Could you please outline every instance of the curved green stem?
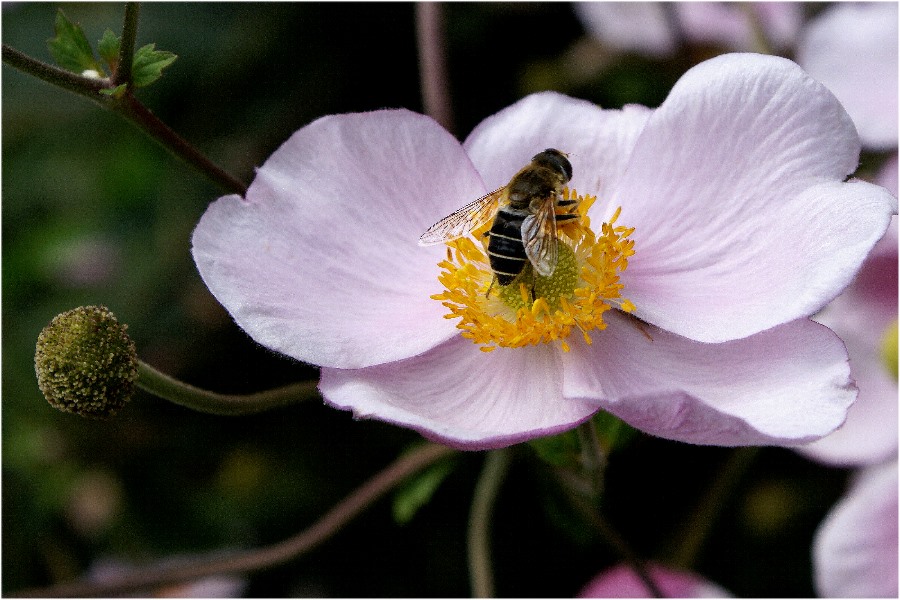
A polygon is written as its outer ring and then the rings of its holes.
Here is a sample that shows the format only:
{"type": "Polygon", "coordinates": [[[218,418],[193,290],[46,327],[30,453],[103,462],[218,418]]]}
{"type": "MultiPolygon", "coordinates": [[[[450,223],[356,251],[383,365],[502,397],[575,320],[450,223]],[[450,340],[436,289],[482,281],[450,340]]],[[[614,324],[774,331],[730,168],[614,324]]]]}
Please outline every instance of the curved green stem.
{"type": "Polygon", "coordinates": [[[509,466],[511,459],[511,451],[507,448],[488,453],[481,475],[476,485],[468,528],[467,541],[470,576],[473,598],[494,598],[494,584],[490,556],[490,524],[492,511],[497,495],[509,466]]]}
{"type": "Polygon", "coordinates": [[[347,523],[412,474],[454,452],[451,448],[429,443],[399,458],[354,491],[309,527],[296,535],[273,545],[224,556],[219,551],[176,566],[152,567],[102,583],[81,581],[19,591],[11,595],[22,597],[81,597],[96,596],[105,597],[149,590],[165,585],[194,580],[214,575],[248,573],[288,562],[311,550],[336,533],[347,523]]]}
{"type": "Polygon", "coordinates": [[[147,392],[174,403],[201,412],[227,416],[252,414],[301,402],[319,397],[316,381],[303,382],[252,394],[242,395],[220,394],[189,385],[159,371],[139,360],[137,386],[147,392]]]}

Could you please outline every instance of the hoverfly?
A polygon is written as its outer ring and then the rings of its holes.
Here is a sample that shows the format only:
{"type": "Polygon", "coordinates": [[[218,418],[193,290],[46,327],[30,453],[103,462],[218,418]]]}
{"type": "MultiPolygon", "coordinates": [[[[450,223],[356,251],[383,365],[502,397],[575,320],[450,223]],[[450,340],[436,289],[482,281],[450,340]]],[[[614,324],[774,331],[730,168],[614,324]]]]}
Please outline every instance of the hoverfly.
{"type": "Polygon", "coordinates": [[[523,271],[527,260],[538,274],[549,277],[554,272],[558,259],[557,221],[578,218],[576,213],[556,214],[556,208],[576,204],[576,200],[563,199],[562,191],[572,176],[572,166],[564,152],[550,148],[534,156],[531,162],[514,175],[508,184],[462,207],[433,225],[420,236],[419,245],[427,246],[463,237],[484,224],[493,216],[494,221],[486,235],[490,237],[487,250],[491,269],[499,285],[508,285],[523,271]]]}

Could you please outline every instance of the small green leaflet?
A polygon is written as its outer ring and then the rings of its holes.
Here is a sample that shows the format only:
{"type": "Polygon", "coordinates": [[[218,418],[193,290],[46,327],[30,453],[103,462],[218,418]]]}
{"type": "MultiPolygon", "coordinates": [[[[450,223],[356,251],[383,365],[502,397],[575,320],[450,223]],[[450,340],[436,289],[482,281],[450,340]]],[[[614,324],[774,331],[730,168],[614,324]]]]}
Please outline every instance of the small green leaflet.
{"type": "Polygon", "coordinates": [[[412,476],[396,490],[393,499],[393,516],[396,523],[403,524],[410,522],[418,510],[428,503],[436,490],[444,480],[454,469],[457,461],[451,458],[438,461],[422,471],[412,476]]]}
{"type": "MultiPolygon", "coordinates": [[[[87,70],[93,70],[106,77],[107,72],[114,73],[118,65],[121,41],[111,30],[107,29],[98,43],[97,48],[100,56],[109,68],[106,72],[95,58],[92,48],[80,26],[69,21],[62,10],[58,10],[55,25],[56,36],[48,41],[48,47],[52,56],[59,66],[67,70],[80,74],[87,70]]],[[[176,60],[177,56],[172,52],[155,50],[155,43],[150,43],[136,50],[132,64],[132,86],[137,87],[144,87],[153,83],[162,76],[162,71],[176,60]]],[[[103,90],[101,93],[118,97],[125,91],[121,86],[108,90],[103,90]]]]}
{"type": "Polygon", "coordinates": [[[60,67],[79,74],[87,70],[94,70],[102,73],[102,69],[95,59],[92,49],[83,31],[80,26],[69,21],[60,8],[57,13],[55,24],[56,37],[47,41],[49,50],[54,59],[60,67]]]}
{"type": "Polygon", "coordinates": [[[151,84],[161,77],[163,69],[169,66],[176,60],[177,56],[171,52],[155,50],[155,44],[151,43],[142,47],[136,51],[133,62],[132,73],[133,83],[135,87],[143,87],[151,84]]]}
{"type": "Polygon", "coordinates": [[[99,93],[107,96],[111,96],[116,98],[120,98],[124,93],[127,87],[127,84],[121,84],[113,88],[107,88],[99,90],[99,93]]]}
{"type": "Polygon", "coordinates": [[[120,47],[120,38],[115,35],[111,30],[107,29],[98,43],[98,52],[105,62],[109,65],[111,70],[115,71],[119,59],[120,47]]]}

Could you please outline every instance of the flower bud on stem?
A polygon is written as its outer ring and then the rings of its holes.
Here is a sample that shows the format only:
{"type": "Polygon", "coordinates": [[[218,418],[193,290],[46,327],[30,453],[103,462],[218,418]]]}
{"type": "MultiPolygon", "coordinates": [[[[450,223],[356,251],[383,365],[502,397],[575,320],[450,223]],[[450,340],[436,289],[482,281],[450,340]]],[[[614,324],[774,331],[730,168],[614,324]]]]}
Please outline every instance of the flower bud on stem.
{"type": "Polygon", "coordinates": [[[39,335],[36,348],[35,367],[39,387],[50,404],[60,410],[91,418],[107,418],[112,416],[128,402],[133,394],[137,377],[137,357],[134,344],[126,332],[127,326],[120,324],[106,307],[88,305],[57,315],[39,335]]]}
{"type": "Polygon", "coordinates": [[[58,315],[39,335],[36,349],[35,366],[39,386],[49,403],[60,410],[94,418],[110,418],[128,402],[136,387],[169,401],[200,412],[222,415],[237,415],[252,414],[318,397],[316,381],[308,381],[247,395],[220,394],[189,385],[162,373],[138,359],[133,342],[126,332],[127,325],[120,324],[106,307],[88,305],[58,315]]]}

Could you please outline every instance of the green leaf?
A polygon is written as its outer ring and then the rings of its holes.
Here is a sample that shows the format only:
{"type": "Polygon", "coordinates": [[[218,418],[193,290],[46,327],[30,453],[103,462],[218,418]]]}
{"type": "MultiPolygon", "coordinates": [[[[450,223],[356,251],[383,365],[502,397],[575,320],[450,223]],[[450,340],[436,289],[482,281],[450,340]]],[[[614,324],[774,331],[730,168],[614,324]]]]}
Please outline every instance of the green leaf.
{"type": "Polygon", "coordinates": [[[134,87],[143,87],[151,84],[161,77],[163,69],[167,67],[175,61],[177,56],[171,52],[155,50],[155,44],[151,43],[138,49],[135,53],[132,70],[132,76],[134,87]]]}
{"type": "Polygon", "coordinates": [[[456,465],[456,461],[451,458],[439,461],[413,476],[409,479],[396,490],[393,500],[393,518],[399,524],[405,524],[412,520],[418,510],[429,502],[434,493],[442,482],[452,471],[456,465]]]}
{"type": "Polygon", "coordinates": [[[121,38],[116,36],[111,30],[107,29],[98,43],[98,52],[102,59],[106,62],[109,67],[111,72],[115,72],[119,58],[121,38]]]}
{"type": "Polygon", "coordinates": [[[604,411],[599,411],[592,419],[602,445],[607,452],[611,452],[620,449],[629,443],[635,436],[637,432],[633,427],[611,414],[604,411]]]}
{"type": "Polygon", "coordinates": [[[47,41],[49,50],[57,64],[64,69],[81,74],[86,70],[94,70],[102,73],[102,69],[97,63],[90,45],[83,31],[80,26],[69,21],[60,8],[56,16],[55,27],[56,37],[47,41]]]}
{"type": "MultiPolygon", "coordinates": [[[[581,445],[577,431],[573,429],[553,436],[530,440],[528,444],[537,454],[539,458],[552,466],[579,469],[581,465],[581,445]]],[[[635,436],[636,430],[616,417],[604,411],[599,411],[591,420],[604,451],[610,453],[623,447],[635,436]]]]}
{"type": "Polygon", "coordinates": [[[574,429],[552,436],[533,439],[528,442],[529,446],[533,449],[542,460],[555,467],[579,468],[580,464],[580,443],[578,435],[574,429]]]}

